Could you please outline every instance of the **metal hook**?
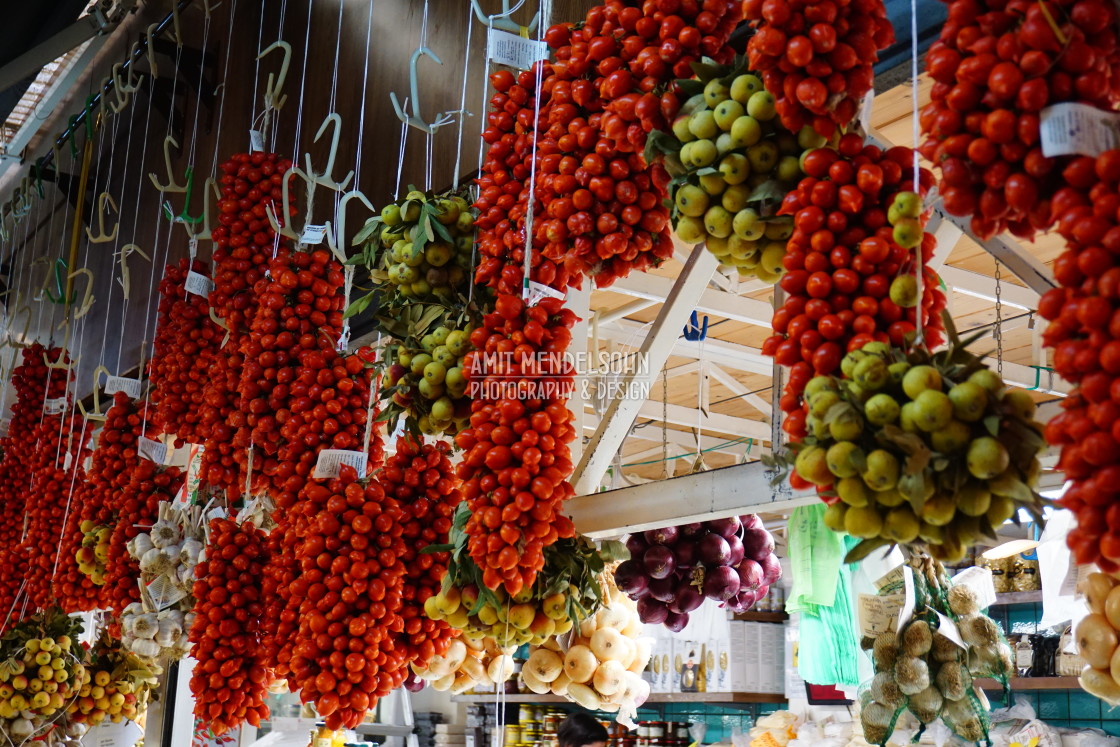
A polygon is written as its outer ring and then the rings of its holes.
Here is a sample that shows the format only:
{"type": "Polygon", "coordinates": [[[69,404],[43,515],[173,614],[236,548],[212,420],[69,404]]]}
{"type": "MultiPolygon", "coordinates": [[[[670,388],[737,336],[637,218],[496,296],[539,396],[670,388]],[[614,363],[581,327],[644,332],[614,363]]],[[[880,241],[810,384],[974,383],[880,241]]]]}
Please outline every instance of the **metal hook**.
{"type": "Polygon", "coordinates": [[[119,210],[117,205],[111,195],[107,192],[102,192],[98,198],[98,221],[99,233],[95,236],[88,226],[85,229],[89,242],[94,244],[105,243],[115,240],[118,234],[119,228],[119,219],[114,225],[110,234],[106,233],[105,225],[106,205],[110,206],[119,216],[119,210]]]}
{"type": "Polygon", "coordinates": [[[706,339],[709,321],[709,317],[706,314],[703,318],[702,327],[699,321],[697,310],[692,311],[689,322],[684,328],[683,333],[684,338],[689,341],[694,342],[702,341],[706,339]]]}
{"type": "Polygon", "coordinates": [[[150,66],[150,72],[153,78],[159,77],[153,40],[153,31],[158,27],[158,23],[152,23],[146,29],[146,36],[147,44],[145,52],[150,66]]]}
{"type": "Polygon", "coordinates": [[[342,262],[346,262],[346,208],[350,199],[358,198],[370,211],[376,215],[378,211],[363,193],[357,190],[352,190],[341,197],[336,215],[337,231],[332,231],[332,224],[328,220],[326,224],[326,236],[328,245],[333,254],[342,262]]]}
{"type": "Polygon", "coordinates": [[[264,104],[266,109],[280,110],[287,100],[287,96],[280,93],[286,80],[292,55],[292,49],[289,43],[282,41],[277,41],[259,53],[256,59],[260,60],[274,50],[279,49],[283,50],[283,58],[279,74],[275,76],[270,72],[264,91],[264,104]]]}
{"type": "MultiPolygon", "coordinates": [[[[313,191],[316,183],[298,166],[293,166],[283,175],[282,196],[282,203],[285,209],[290,205],[289,193],[291,177],[295,175],[304,180],[308,185],[309,196],[313,191]]],[[[299,241],[302,230],[298,233],[291,227],[291,223],[285,215],[285,223],[281,225],[273,209],[272,204],[268,203],[265,207],[266,215],[273,230],[280,235],[295,241],[299,241]]],[[[304,228],[308,219],[305,215],[304,228]]]]}
{"type": "Polygon", "coordinates": [[[119,280],[122,286],[124,298],[129,300],[130,292],[130,277],[127,259],[132,253],[137,253],[146,260],[151,261],[150,257],[133,242],[122,247],[118,253],[118,262],[120,266],[121,276],[119,280]]]}
{"type": "Polygon", "coordinates": [[[534,33],[539,25],[540,17],[539,10],[527,27],[522,27],[507,18],[522,7],[524,0],[520,0],[512,9],[509,5],[509,0],[503,0],[503,12],[489,16],[484,13],[476,0],[471,0],[471,4],[479,21],[488,26],[513,33],[522,34],[523,29],[529,33],[534,33]]]}
{"type": "Polygon", "coordinates": [[[220,190],[216,180],[212,177],[208,177],[204,182],[203,231],[190,237],[196,240],[212,240],[211,215],[210,207],[211,203],[210,196],[213,195],[216,200],[221,200],[221,195],[220,190]]]}
{"type": "Polygon", "coordinates": [[[129,65],[127,81],[121,79],[122,63],[114,63],[113,69],[114,92],[116,101],[110,105],[114,113],[120,113],[129,105],[131,95],[137,91],[143,78],[143,74],[138,74],[134,81],[133,77],[135,66],[129,65]]]}
{"type": "Polygon", "coordinates": [[[166,192],[181,193],[186,192],[187,187],[176,182],[172,172],[170,149],[169,145],[174,145],[177,149],[179,145],[174,136],[168,135],[164,138],[163,149],[167,181],[166,185],[160,183],[155,173],[150,172],[149,177],[153,185],[161,192],[166,192]]]}
{"type": "Polygon", "coordinates": [[[343,192],[355,174],[352,169],[340,184],[331,178],[338,150],[341,124],[341,117],[337,113],[331,112],[324,120],[314,138],[314,142],[318,142],[325,132],[328,126],[333,126],[331,142],[327,163],[322,173],[316,173],[313,169],[309,152],[305,154],[306,173],[313,182],[339,192],[343,192]]]}
{"type": "Polygon", "coordinates": [[[410,90],[412,106],[412,114],[406,113],[399,102],[395,93],[390,91],[391,101],[397,116],[403,122],[428,134],[434,134],[439,127],[449,123],[453,119],[448,112],[438,115],[436,121],[429,123],[423,120],[420,111],[419,103],[417,69],[418,60],[421,55],[427,56],[439,64],[443,64],[440,58],[428,48],[423,46],[418,48],[412,53],[409,64],[410,76],[410,90]]]}

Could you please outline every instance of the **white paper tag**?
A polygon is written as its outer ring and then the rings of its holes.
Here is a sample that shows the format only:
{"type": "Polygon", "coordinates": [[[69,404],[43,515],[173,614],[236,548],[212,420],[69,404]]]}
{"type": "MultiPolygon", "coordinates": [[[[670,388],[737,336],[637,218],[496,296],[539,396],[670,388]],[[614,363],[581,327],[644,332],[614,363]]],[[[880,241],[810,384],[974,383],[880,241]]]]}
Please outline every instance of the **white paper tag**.
{"type": "Polygon", "coordinates": [[[263,134],[259,131],[254,129],[249,130],[250,140],[250,148],[251,152],[264,152],[264,147],[263,134]]]}
{"type": "Polygon", "coordinates": [[[58,398],[47,399],[44,401],[43,410],[45,414],[52,415],[61,414],[67,410],[67,397],[60,397],[58,398]]]}
{"type": "Polygon", "coordinates": [[[869,594],[859,594],[857,602],[858,618],[861,633],[865,636],[874,637],[884,632],[895,630],[895,625],[900,607],[904,599],[902,595],[881,596],[869,594]]]}
{"type": "Polygon", "coordinates": [[[896,629],[901,630],[913,615],[914,609],[916,602],[916,594],[913,573],[913,569],[908,565],[903,567],[904,573],[904,581],[903,585],[904,593],[904,597],[902,607],[899,611],[898,621],[896,629]]]}
{"type": "Polygon", "coordinates": [[[323,242],[326,234],[326,225],[306,225],[300,239],[300,243],[307,245],[317,245],[323,242]]]}
{"type": "Polygon", "coordinates": [[[997,601],[992,572],[989,568],[973,567],[964,570],[954,576],[952,580],[954,586],[961,585],[970,588],[976,596],[979,609],[986,609],[997,601]]]}
{"type": "Polygon", "coordinates": [[[122,745],[135,744],[143,734],[142,729],[134,722],[125,720],[118,723],[113,723],[106,721],[88,730],[81,738],[81,744],[85,747],[118,747],[122,745]]]}
{"type": "Polygon", "coordinates": [[[187,292],[207,299],[209,294],[215,287],[214,281],[204,275],[193,271],[189,271],[184,286],[187,292]]]}
{"type": "Polygon", "coordinates": [[[394,429],[390,435],[387,442],[387,447],[391,450],[395,450],[398,439],[404,435],[405,431],[405,419],[401,417],[397,419],[394,429]]]}
{"type": "Polygon", "coordinates": [[[338,476],[341,465],[345,464],[353,467],[361,475],[365,472],[367,454],[358,451],[335,449],[327,449],[320,452],[312,477],[316,479],[333,478],[338,476]]]}
{"type": "Polygon", "coordinates": [[[1061,103],[1043,109],[1040,114],[1040,136],[1043,155],[1047,157],[1075,154],[1080,154],[1095,157],[1107,150],[1120,148],[1120,114],[1101,110],[1089,105],[1070,103],[1061,103]]]}
{"type": "Polygon", "coordinates": [[[214,508],[210,510],[207,514],[208,519],[223,519],[228,517],[228,513],[225,508],[220,506],[214,508]]]}
{"type": "Polygon", "coordinates": [[[904,575],[903,566],[901,565],[892,569],[874,582],[874,585],[877,591],[882,594],[892,594],[902,589],[904,581],[904,575]]]}
{"type": "Polygon", "coordinates": [[[531,280],[523,290],[523,298],[529,306],[533,306],[537,304],[546,297],[563,300],[566,296],[564,292],[553,288],[545,284],[539,283],[531,280]]]}
{"type": "Polygon", "coordinates": [[[164,443],[143,437],[139,438],[138,451],[139,456],[147,459],[157,464],[164,464],[167,456],[167,447],[164,443]]]}
{"type": "Polygon", "coordinates": [[[934,608],[933,610],[938,619],[938,632],[947,638],[959,647],[963,649],[967,647],[961,636],[958,628],[954,621],[934,608]]]}
{"type": "Polygon", "coordinates": [[[189,255],[192,260],[197,256],[198,242],[198,238],[191,237],[188,243],[189,255]]]}
{"type": "Polygon", "coordinates": [[[139,398],[141,393],[141,382],[137,379],[110,375],[107,377],[104,390],[107,395],[111,395],[120,392],[127,394],[130,398],[135,399],[139,398]]]}
{"type": "Polygon", "coordinates": [[[871,132],[871,119],[875,94],[874,90],[870,90],[864,97],[861,103],[861,110],[859,116],[859,121],[865,132],[871,132]]]}
{"type": "Polygon", "coordinates": [[[63,465],[63,471],[69,471],[73,462],[73,454],[69,451],[67,451],[64,456],[63,465]]]}
{"type": "Polygon", "coordinates": [[[487,56],[494,63],[528,70],[534,62],[547,58],[549,54],[547,43],[530,39],[526,39],[514,34],[491,27],[488,35],[487,56]]]}

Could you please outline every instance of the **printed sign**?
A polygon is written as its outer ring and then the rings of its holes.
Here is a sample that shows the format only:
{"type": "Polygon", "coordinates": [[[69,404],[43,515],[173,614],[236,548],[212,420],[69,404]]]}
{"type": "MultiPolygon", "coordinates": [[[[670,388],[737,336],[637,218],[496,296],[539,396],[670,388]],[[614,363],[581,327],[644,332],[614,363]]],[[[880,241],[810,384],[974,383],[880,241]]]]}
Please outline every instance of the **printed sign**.
{"type": "Polygon", "coordinates": [[[502,30],[491,28],[488,35],[487,55],[492,62],[522,69],[529,69],[536,61],[549,58],[548,46],[545,42],[528,39],[502,30]]]}
{"type": "Polygon", "coordinates": [[[1107,150],[1120,148],[1120,115],[1114,112],[1104,111],[1088,105],[1072,103],[1062,103],[1042,109],[1040,116],[1040,136],[1043,155],[1047,157],[1076,154],[1095,157],[1107,150]]]}
{"type": "Polygon", "coordinates": [[[333,478],[338,476],[340,467],[344,464],[351,466],[361,475],[365,472],[367,457],[365,453],[357,451],[336,449],[327,449],[320,452],[316,466],[312,476],[316,479],[333,478]]]}
{"type": "Polygon", "coordinates": [[[185,284],[185,290],[189,293],[205,298],[208,298],[209,293],[214,290],[215,286],[214,282],[209,278],[204,275],[193,271],[189,271],[185,284]]]}
{"type": "Polygon", "coordinates": [[[120,392],[126,393],[131,398],[136,399],[140,397],[141,391],[141,384],[139,380],[130,378],[111,375],[107,377],[104,390],[107,395],[111,395],[120,392]]]}

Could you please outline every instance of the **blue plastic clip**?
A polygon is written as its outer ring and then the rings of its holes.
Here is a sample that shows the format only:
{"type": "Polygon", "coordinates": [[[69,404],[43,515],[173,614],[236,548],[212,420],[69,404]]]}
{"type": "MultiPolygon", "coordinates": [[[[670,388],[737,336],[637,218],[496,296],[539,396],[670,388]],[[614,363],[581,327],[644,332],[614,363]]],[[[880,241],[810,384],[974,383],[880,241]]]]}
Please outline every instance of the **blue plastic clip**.
{"type": "Polygon", "coordinates": [[[707,334],[709,318],[706,314],[703,318],[703,322],[701,327],[697,312],[694,310],[691,314],[689,322],[684,328],[683,333],[684,338],[689,341],[696,342],[705,340],[707,334]]]}

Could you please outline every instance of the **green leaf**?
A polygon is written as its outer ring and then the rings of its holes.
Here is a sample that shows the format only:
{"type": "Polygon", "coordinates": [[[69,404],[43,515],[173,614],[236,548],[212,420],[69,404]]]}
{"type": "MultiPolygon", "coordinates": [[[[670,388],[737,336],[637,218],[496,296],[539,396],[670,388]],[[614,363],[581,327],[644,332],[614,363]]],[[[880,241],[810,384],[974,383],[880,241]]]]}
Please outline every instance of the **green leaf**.
{"type": "Polygon", "coordinates": [[[985,427],[992,437],[997,438],[999,437],[1000,427],[1000,417],[997,415],[992,415],[984,418],[983,423],[985,427]]]}
{"type": "Polygon", "coordinates": [[[380,232],[381,227],[383,224],[380,218],[376,217],[368,218],[363,226],[355,235],[351,243],[354,246],[362,244],[380,232]]]}
{"type": "Polygon", "coordinates": [[[726,73],[726,69],[724,66],[702,62],[691,62],[690,66],[697,77],[705,83],[711,80],[723,77],[726,73]]]}
{"type": "Polygon", "coordinates": [[[680,79],[675,82],[682,94],[686,99],[703,93],[705,83],[699,80],[690,78],[691,79],[680,79]]]}
{"type": "Polygon", "coordinates": [[[349,318],[360,314],[368,308],[375,298],[376,292],[371,292],[352,302],[345,311],[344,318],[349,318]]]}

